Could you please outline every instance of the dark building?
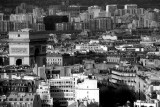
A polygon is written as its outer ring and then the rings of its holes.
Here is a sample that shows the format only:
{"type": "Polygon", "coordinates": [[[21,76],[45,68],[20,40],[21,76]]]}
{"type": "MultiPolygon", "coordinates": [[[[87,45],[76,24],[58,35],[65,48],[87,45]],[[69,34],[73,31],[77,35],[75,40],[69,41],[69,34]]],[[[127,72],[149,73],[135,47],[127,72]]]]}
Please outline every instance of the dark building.
{"type": "Polygon", "coordinates": [[[0,92],[4,94],[7,94],[13,92],[20,92],[31,93],[35,92],[35,85],[33,81],[21,80],[1,80],[0,83],[0,90],[1,88],[0,92]]]}
{"type": "Polygon", "coordinates": [[[0,101],[2,102],[0,102],[0,107],[11,107],[11,105],[9,103],[5,102],[0,101]]]}
{"type": "Polygon", "coordinates": [[[121,35],[123,36],[118,36],[118,40],[123,41],[125,41],[125,43],[130,44],[139,44],[141,40],[141,37],[137,35],[136,36],[128,35],[121,35]]]}
{"type": "Polygon", "coordinates": [[[53,16],[48,16],[44,18],[45,30],[55,30],[56,26],[56,23],[68,22],[69,20],[68,16],[59,16],[55,15],[53,16]]]}
{"type": "Polygon", "coordinates": [[[60,70],[56,70],[46,69],[46,71],[45,71],[47,79],[55,79],[59,78],[60,72],[60,70]]]}

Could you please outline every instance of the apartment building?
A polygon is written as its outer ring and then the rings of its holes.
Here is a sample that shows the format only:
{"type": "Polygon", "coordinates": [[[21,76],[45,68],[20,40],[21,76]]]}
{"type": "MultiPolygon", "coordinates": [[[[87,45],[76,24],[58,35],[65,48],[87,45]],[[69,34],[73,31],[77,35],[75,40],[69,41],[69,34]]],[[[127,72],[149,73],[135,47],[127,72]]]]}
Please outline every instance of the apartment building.
{"type": "Polygon", "coordinates": [[[22,92],[22,93],[26,92],[30,93],[34,93],[35,87],[35,85],[33,81],[31,80],[27,80],[16,79],[12,80],[1,80],[0,83],[1,88],[3,88],[3,90],[5,93],[18,92],[22,92]]]}
{"type": "Polygon", "coordinates": [[[11,107],[37,107],[35,106],[41,107],[41,101],[39,97],[39,96],[36,95],[32,93],[12,93],[7,97],[6,102],[9,103],[10,103],[11,107]]]}
{"type": "Polygon", "coordinates": [[[2,80],[0,83],[1,89],[2,89],[4,94],[8,96],[1,97],[0,99],[1,101],[5,101],[6,103],[10,104],[11,107],[37,107],[35,106],[41,107],[41,101],[39,96],[35,94],[35,85],[33,81],[25,80],[15,79],[17,80],[2,80]]]}
{"type": "Polygon", "coordinates": [[[49,84],[48,84],[45,82],[40,82],[39,86],[38,84],[38,89],[36,91],[37,94],[40,95],[41,101],[41,105],[42,103],[41,107],[53,107],[53,99],[50,95],[50,88],[49,84]]]}
{"type": "Polygon", "coordinates": [[[111,13],[112,17],[117,9],[117,5],[113,5],[115,4],[111,5],[106,5],[106,12],[111,13]]]}
{"type": "Polygon", "coordinates": [[[119,55],[108,55],[106,58],[107,62],[116,63],[120,63],[121,59],[121,56],[119,55]]]}
{"type": "Polygon", "coordinates": [[[137,9],[137,4],[126,4],[125,6],[124,4],[124,9],[137,9]]]}
{"type": "Polygon", "coordinates": [[[49,79],[48,81],[50,85],[50,89],[51,95],[53,98],[53,103],[59,100],[60,106],[65,107],[78,107],[78,103],[81,102],[85,101],[88,102],[87,104],[91,103],[89,102],[93,102],[97,105],[99,105],[99,90],[97,86],[97,79],[96,81],[95,77],[91,76],[77,75],[75,75],[71,77],[61,77],[57,79],[49,79]]]}
{"type": "Polygon", "coordinates": [[[31,25],[33,22],[33,15],[31,14],[11,14],[10,17],[10,21],[13,22],[29,22],[31,25]]]}
{"type": "Polygon", "coordinates": [[[60,106],[65,107],[76,107],[76,103],[74,102],[76,102],[75,93],[75,86],[77,83],[76,84],[76,80],[75,78],[67,77],[60,77],[62,78],[54,79],[50,79],[49,81],[50,87],[51,97],[53,97],[53,100],[54,102],[59,101],[60,105],[60,106]]]}
{"type": "Polygon", "coordinates": [[[46,58],[47,62],[47,66],[50,66],[55,64],[58,65],[63,65],[63,58],[61,54],[52,53],[48,53],[46,58]]]}
{"type": "Polygon", "coordinates": [[[76,99],[80,101],[87,100],[88,101],[90,101],[88,100],[93,101],[99,105],[99,88],[97,86],[97,80],[91,77],[91,79],[87,78],[83,80],[83,79],[77,83],[76,90],[76,99]]]}
{"type": "Polygon", "coordinates": [[[101,7],[94,5],[96,6],[92,6],[88,7],[88,13],[93,13],[93,17],[95,18],[98,17],[101,10],[101,7]]]}
{"type": "Polygon", "coordinates": [[[141,58],[140,61],[143,65],[143,66],[152,67],[150,68],[156,67],[160,67],[160,61],[158,56],[148,56],[145,58],[141,58]]]}
{"type": "Polygon", "coordinates": [[[110,77],[109,81],[115,84],[122,85],[124,84],[134,88],[134,87],[136,83],[136,71],[131,69],[127,69],[123,67],[122,68],[120,67],[118,68],[114,68],[110,69],[111,71],[110,70],[111,75],[111,79],[110,77]]]}

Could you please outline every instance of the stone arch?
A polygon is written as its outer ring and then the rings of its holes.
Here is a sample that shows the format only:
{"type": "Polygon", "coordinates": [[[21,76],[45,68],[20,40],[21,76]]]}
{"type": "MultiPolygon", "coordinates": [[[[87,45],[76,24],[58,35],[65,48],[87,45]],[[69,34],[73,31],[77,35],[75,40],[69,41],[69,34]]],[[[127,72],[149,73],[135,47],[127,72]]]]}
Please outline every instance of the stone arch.
{"type": "Polygon", "coordinates": [[[38,56],[40,52],[40,50],[41,49],[37,48],[35,50],[35,54],[34,52],[35,56],[38,56]]]}

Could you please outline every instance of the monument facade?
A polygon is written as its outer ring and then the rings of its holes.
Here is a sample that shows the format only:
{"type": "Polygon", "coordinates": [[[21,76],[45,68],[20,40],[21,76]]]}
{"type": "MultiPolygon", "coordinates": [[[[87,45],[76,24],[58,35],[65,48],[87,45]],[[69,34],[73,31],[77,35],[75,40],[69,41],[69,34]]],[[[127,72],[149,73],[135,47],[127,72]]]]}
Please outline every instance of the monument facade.
{"type": "Polygon", "coordinates": [[[35,64],[37,64],[37,66],[42,66],[46,64],[46,47],[48,36],[45,32],[35,32],[30,29],[23,29],[23,30],[15,32],[9,32],[9,38],[8,43],[9,41],[9,59],[10,65],[24,65],[26,64],[32,66],[30,67],[34,67],[35,64]]]}

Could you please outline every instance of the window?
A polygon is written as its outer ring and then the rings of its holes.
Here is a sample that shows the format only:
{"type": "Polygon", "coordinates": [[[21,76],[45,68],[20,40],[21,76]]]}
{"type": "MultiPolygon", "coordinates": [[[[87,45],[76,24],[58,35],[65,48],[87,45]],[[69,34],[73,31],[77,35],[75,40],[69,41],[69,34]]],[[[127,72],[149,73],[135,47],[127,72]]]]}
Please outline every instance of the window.
{"type": "Polygon", "coordinates": [[[18,37],[20,37],[20,34],[18,34],[18,37]]]}
{"type": "Polygon", "coordinates": [[[12,101],[12,98],[10,98],[9,101],[12,101]]]}

